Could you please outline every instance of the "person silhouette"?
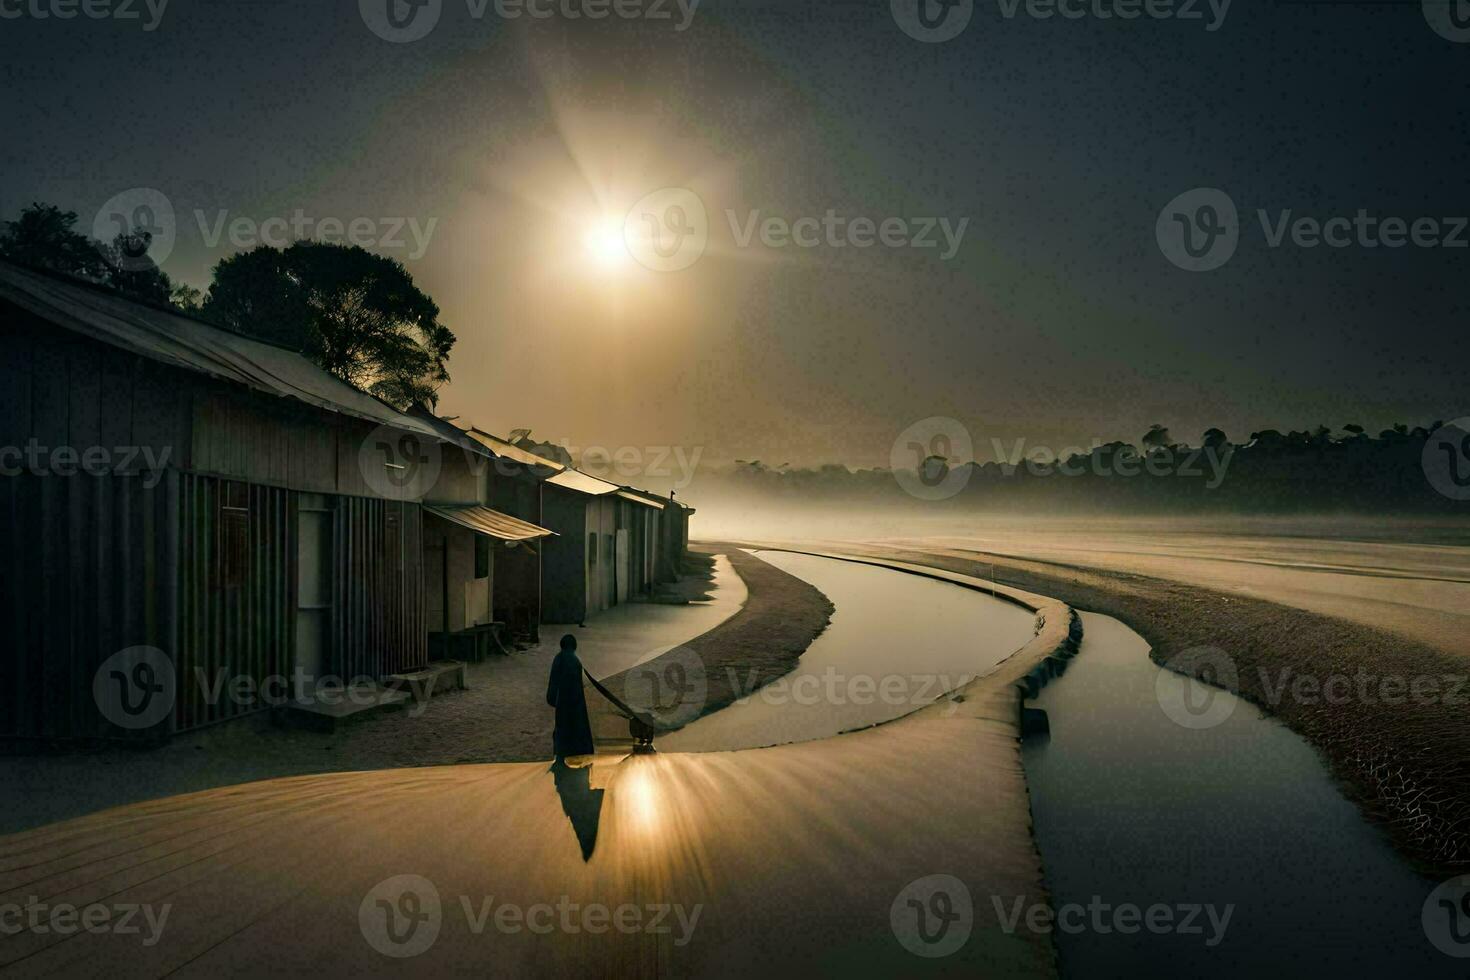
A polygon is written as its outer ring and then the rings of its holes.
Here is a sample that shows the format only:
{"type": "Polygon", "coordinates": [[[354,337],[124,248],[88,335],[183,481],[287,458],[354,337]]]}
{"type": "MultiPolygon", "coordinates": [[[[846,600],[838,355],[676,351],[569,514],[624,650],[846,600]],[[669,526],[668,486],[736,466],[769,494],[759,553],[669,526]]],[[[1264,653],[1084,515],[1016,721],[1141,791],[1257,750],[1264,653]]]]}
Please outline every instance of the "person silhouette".
{"type": "Polygon", "coordinates": [[[563,759],[557,759],[551,766],[556,791],[560,799],[563,811],[573,827],[584,862],[589,861],[596,846],[602,804],[605,790],[591,788],[591,767],[571,768],[563,759]]]}
{"type": "Polygon", "coordinates": [[[552,663],[546,697],[547,703],[555,709],[555,725],[553,735],[554,756],[559,761],[569,757],[593,755],[595,751],[582,680],[583,667],[576,653],[577,641],[573,635],[562,636],[559,652],[552,663]]]}

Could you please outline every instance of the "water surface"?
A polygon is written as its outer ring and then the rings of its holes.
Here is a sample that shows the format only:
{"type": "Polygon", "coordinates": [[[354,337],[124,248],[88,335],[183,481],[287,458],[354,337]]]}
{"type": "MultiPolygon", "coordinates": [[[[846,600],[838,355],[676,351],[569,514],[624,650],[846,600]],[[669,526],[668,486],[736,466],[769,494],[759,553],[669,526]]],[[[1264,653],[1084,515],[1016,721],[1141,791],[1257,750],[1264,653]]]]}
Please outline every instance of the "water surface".
{"type": "Polygon", "coordinates": [[[804,653],[795,670],[775,683],[657,742],[663,751],[706,751],[756,747],[822,738],[900,717],[985,673],[1033,637],[1035,615],[1020,607],[956,585],[891,570],[832,559],[779,551],[759,551],[760,558],[812,584],[829,597],[836,609],[830,626],[804,653]]]}
{"type": "Polygon", "coordinates": [[[1339,792],[1315,750],[1290,730],[1225,692],[1208,689],[1231,714],[1217,726],[1198,730],[1179,726],[1161,709],[1156,685],[1162,673],[1164,698],[1185,694],[1197,683],[1161,670],[1149,660],[1147,642],[1115,619],[1083,612],[1085,635],[1080,655],[1034,702],[1049,713],[1051,736],[1025,742],[1024,755],[1037,838],[1054,902],[1088,904],[1095,895],[1110,903],[1235,905],[1222,942],[1210,949],[1200,936],[1101,933],[1055,934],[1065,977],[1172,976],[1199,978],[1265,976],[1380,977],[1464,977],[1467,964],[1444,957],[1429,944],[1420,927],[1421,908],[1434,883],[1415,875],[1339,792]]]}

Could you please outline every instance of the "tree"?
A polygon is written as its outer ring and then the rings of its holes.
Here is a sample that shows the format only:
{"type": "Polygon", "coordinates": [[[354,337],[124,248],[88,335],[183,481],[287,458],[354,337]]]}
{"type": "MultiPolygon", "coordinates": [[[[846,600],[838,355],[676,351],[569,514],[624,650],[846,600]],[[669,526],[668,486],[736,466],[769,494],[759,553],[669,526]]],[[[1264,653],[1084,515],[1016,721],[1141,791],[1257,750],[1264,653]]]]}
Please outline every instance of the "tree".
{"type": "Polygon", "coordinates": [[[439,320],[439,308],[414,282],[402,264],[358,247],[300,241],[283,250],[263,246],[219,262],[204,307],[205,316],[234,330],[297,348],[330,373],[402,409],[417,401],[434,406],[438,388],[448,380],[446,360],[456,338],[439,320]]]}
{"type": "Polygon", "coordinates": [[[108,268],[94,240],[72,230],[78,218],[75,212],[62,210],[56,206],[37,202],[21,211],[17,220],[5,222],[0,232],[0,253],[21,264],[64,273],[99,282],[105,280],[108,268]]]}
{"type": "Polygon", "coordinates": [[[119,235],[110,242],[99,242],[74,230],[77,214],[52,205],[36,202],[21,212],[17,220],[5,222],[0,234],[0,254],[25,265],[45,269],[108,286],[128,297],[153,304],[167,306],[171,304],[173,283],[147,255],[152,239],[146,232],[140,235],[119,235]]]}
{"type": "Polygon", "coordinates": [[[1148,431],[1142,438],[1142,444],[1146,451],[1166,447],[1171,444],[1171,438],[1168,428],[1160,424],[1153,424],[1148,431]]]}

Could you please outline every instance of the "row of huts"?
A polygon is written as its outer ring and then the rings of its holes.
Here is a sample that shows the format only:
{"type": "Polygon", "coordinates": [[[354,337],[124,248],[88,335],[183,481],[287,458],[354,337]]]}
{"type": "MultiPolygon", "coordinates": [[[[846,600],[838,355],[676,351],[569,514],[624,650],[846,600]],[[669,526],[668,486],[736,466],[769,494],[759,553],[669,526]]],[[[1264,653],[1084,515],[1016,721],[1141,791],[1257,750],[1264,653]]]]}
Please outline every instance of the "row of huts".
{"type": "Polygon", "coordinates": [[[425,409],[397,410],[328,374],[298,353],[78,283],[0,262],[0,605],[5,619],[0,739],[25,741],[153,736],[198,728],[270,706],[266,701],[221,693],[283,677],[377,682],[536,639],[541,624],[579,624],[602,610],[643,597],[676,577],[687,545],[690,509],[671,498],[613,484],[474,428],[456,426],[425,409]],[[108,710],[104,690],[113,681],[161,690],[159,666],[171,674],[170,711],[144,727],[108,710]]]}

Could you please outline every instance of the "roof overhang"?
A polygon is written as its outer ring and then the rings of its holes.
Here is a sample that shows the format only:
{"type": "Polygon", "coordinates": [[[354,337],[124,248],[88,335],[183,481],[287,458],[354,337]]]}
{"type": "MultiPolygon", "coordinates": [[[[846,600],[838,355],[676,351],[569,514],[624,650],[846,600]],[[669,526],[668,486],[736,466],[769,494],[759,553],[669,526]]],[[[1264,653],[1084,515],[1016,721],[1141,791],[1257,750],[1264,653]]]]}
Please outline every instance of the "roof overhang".
{"type": "Polygon", "coordinates": [[[638,503],[656,510],[663,510],[663,503],[658,501],[640,493],[626,489],[618,490],[618,495],[622,498],[638,503]]]}
{"type": "Polygon", "coordinates": [[[567,469],[546,481],[548,484],[592,496],[603,496],[620,492],[618,486],[573,469],[567,469]]]}
{"type": "Polygon", "coordinates": [[[423,510],[445,520],[480,534],[508,542],[520,542],[553,536],[557,533],[482,506],[457,506],[425,505],[423,510]]]}

